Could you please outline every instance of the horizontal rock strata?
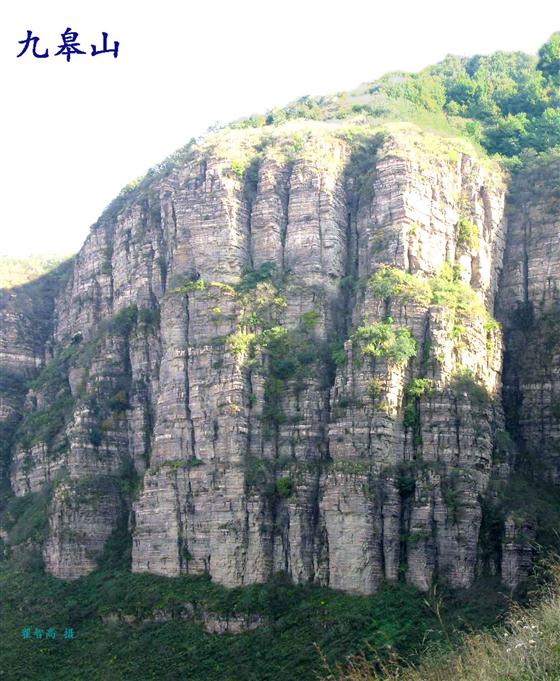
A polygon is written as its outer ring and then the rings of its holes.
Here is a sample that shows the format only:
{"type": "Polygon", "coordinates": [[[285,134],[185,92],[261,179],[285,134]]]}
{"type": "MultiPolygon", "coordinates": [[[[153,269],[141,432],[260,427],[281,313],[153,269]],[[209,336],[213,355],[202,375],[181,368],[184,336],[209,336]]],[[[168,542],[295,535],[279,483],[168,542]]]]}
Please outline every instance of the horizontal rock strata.
{"type": "MultiPolygon", "coordinates": [[[[383,581],[403,580],[427,590],[436,575],[455,587],[468,587],[480,572],[499,573],[513,589],[531,569],[527,538],[508,517],[499,530],[503,551],[486,551],[485,514],[510,474],[510,456],[499,456],[506,435],[501,397],[503,350],[501,330],[492,318],[496,295],[507,314],[530,301],[553,306],[554,233],[539,203],[505,218],[505,180],[498,166],[480,158],[469,146],[398,124],[356,133],[341,126],[308,123],[261,130],[230,130],[211,137],[191,150],[170,172],[157,174],[115,201],[94,226],[49,308],[47,327],[37,335],[29,331],[35,312],[12,300],[26,291],[2,293],[0,358],[7,374],[27,380],[25,391],[2,392],[0,417],[13,425],[9,475],[12,491],[20,497],[50,490],[48,533],[41,548],[47,570],[60,578],[74,579],[94,569],[111,534],[127,526],[132,536],[132,571],[169,575],[206,573],[227,587],[262,582],[283,571],[296,583],[314,582],[361,594],[373,593],[383,581]],[[529,222],[543,238],[526,237],[529,222]]],[[[534,432],[542,412],[553,410],[553,378],[534,387],[529,355],[520,426],[527,441],[554,443],[557,426],[534,432]]]]}

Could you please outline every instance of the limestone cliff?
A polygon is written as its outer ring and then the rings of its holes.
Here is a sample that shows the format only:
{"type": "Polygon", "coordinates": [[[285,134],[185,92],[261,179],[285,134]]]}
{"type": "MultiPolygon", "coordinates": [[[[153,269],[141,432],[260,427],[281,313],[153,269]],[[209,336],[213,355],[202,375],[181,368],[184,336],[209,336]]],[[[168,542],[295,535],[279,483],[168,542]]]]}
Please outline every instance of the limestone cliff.
{"type": "Polygon", "coordinates": [[[30,298],[26,287],[5,291],[0,302],[1,417],[6,423],[10,487],[17,497],[48,492],[48,530],[40,546],[47,570],[60,578],[76,578],[94,569],[110,534],[127,528],[132,538],[132,569],[169,575],[206,573],[227,587],[264,581],[283,570],[296,582],[313,581],[352,592],[371,593],[384,581],[404,580],[425,590],[436,575],[456,587],[468,587],[481,572],[497,573],[513,589],[530,570],[532,522],[509,513],[489,530],[489,517],[514,463],[509,432],[548,454],[550,476],[557,480],[555,380],[546,367],[558,366],[555,340],[542,355],[533,343],[528,353],[519,350],[519,330],[507,321],[531,313],[531,324],[544,325],[556,302],[553,192],[543,178],[542,195],[513,190],[506,220],[506,179],[503,171],[464,142],[443,138],[400,123],[375,128],[308,122],[256,129],[222,131],[189,148],[180,161],[122,195],[95,224],[67,274],[30,298]],[[507,431],[502,404],[503,343],[500,325],[492,318],[497,297],[507,339],[505,384],[507,431]],[[47,321],[35,324],[37,305],[47,321]]]}

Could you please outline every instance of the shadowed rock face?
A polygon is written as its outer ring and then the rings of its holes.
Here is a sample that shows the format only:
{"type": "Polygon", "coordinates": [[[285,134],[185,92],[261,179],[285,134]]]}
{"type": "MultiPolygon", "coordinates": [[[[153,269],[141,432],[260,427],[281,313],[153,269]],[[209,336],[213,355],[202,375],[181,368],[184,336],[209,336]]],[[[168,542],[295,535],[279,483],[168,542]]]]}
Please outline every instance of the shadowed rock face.
{"type": "Polygon", "coordinates": [[[560,177],[560,166],[557,160],[548,160],[528,167],[515,178],[510,190],[509,236],[506,248],[506,261],[500,291],[498,313],[508,341],[504,377],[504,391],[509,427],[522,444],[526,454],[533,459],[532,465],[540,467],[540,473],[557,484],[560,480],[560,337],[558,333],[560,318],[560,232],[558,228],[558,181],[560,177]]]}
{"type": "MultiPolygon", "coordinates": [[[[542,299],[545,309],[556,301],[549,282],[556,264],[555,249],[527,237],[526,214],[552,244],[554,217],[528,195],[521,210],[514,204],[506,246],[505,185],[500,169],[461,143],[435,137],[403,124],[356,133],[335,125],[310,124],[220,133],[192,149],[190,156],[171,172],[146,182],[99,218],[49,309],[47,329],[32,347],[25,324],[33,324],[35,312],[19,302],[25,294],[19,289],[3,294],[0,360],[11,378],[37,376],[27,391],[1,392],[0,416],[11,425],[9,480],[18,497],[52,484],[48,534],[42,548],[47,570],[69,580],[92,571],[110,533],[127,523],[132,537],[132,570],[169,575],[206,573],[227,587],[260,582],[283,570],[296,582],[312,581],[349,591],[371,594],[383,581],[403,579],[424,590],[436,575],[465,588],[484,570],[500,574],[513,589],[530,569],[530,522],[522,528],[508,515],[496,537],[503,550],[490,551],[484,546],[483,515],[510,474],[510,457],[499,455],[506,435],[502,405],[502,337],[491,318],[506,249],[499,308],[506,316],[522,302],[542,299]]],[[[532,358],[520,366],[507,363],[506,395],[515,383],[523,393],[522,416],[516,422],[527,440],[536,442],[534,429],[545,404],[534,397],[532,358]]],[[[557,433],[548,421],[539,432],[542,441],[554,443],[557,433]]],[[[540,385],[549,409],[554,391],[550,382],[540,385]]]]}

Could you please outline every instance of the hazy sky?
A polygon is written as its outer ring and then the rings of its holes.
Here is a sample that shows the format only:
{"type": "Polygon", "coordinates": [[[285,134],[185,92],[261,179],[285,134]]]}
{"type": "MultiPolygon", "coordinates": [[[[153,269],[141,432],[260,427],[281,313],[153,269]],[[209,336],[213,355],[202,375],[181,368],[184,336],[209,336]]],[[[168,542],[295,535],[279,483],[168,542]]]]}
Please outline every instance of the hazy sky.
{"type": "Polygon", "coordinates": [[[350,88],[393,69],[419,70],[451,53],[468,55],[501,49],[534,52],[560,25],[560,8],[550,0],[518,3],[499,0],[366,2],[354,0],[335,2],[306,0],[211,2],[180,0],[99,0],[87,3],[65,0],[23,0],[2,3],[0,14],[0,57],[3,93],[1,110],[1,172],[0,254],[77,251],[94,220],[123,186],[216,121],[224,122],[279,105],[306,94],[322,94],[350,88]],[[69,64],[63,56],[54,57],[67,26],[79,33],[78,41],[89,54],[73,56],[69,64]],[[16,56],[28,29],[40,38],[38,52],[50,48],[48,59],[34,59],[29,52],[17,60],[16,56]],[[109,54],[90,56],[92,42],[100,46],[102,30],[121,42],[118,59],[109,54]]]}

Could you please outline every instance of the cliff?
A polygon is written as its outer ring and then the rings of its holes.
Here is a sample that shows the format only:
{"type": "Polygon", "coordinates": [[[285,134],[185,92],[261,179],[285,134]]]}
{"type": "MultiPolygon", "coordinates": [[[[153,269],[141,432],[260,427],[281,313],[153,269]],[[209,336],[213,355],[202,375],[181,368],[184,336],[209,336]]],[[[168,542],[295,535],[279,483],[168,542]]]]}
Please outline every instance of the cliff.
{"type": "Polygon", "coordinates": [[[5,512],[4,538],[14,551],[40,549],[47,571],[69,580],[93,571],[111,533],[128,531],[132,540],[132,571],[171,575],[204,573],[228,587],[262,582],[283,571],[296,583],[313,582],[363,594],[375,592],[383,580],[402,580],[426,590],[437,575],[456,587],[467,587],[482,573],[497,574],[512,589],[529,574],[535,519],[503,504],[521,439],[547,462],[547,476],[556,481],[555,443],[559,436],[555,408],[556,337],[546,335],[556,302],[555,191],[550,172],[519,188],[515,183],[506,202],[507,174],[465,141],[428,133],[410,124],[387,123],[377,127],[307,121],[254,129],[221,131],[186,149],[179,161],[126,192],[101,216],[66,274],[4,291],[0,306],[1,412],[5,427],[4,477],[14,494],[41,503],[49,523],[21,541],[13,499],[5,512]],[[493,318],[495,305],[505,330],[505,364],[501,327],[493,318]]]}

